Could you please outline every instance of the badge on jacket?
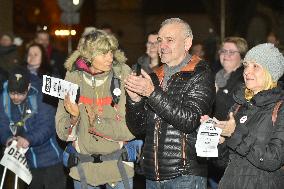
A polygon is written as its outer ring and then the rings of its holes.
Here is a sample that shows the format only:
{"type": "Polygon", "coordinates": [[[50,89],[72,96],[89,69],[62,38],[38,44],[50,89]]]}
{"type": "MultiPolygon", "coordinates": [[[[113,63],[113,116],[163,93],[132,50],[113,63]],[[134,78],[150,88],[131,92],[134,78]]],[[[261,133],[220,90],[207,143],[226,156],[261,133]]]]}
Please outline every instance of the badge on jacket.
{"type": "Polygon", "coordinates": [[[245,123],[247,119],[247,116],[244,116],[240,118],[240,123],[245,123]]]}

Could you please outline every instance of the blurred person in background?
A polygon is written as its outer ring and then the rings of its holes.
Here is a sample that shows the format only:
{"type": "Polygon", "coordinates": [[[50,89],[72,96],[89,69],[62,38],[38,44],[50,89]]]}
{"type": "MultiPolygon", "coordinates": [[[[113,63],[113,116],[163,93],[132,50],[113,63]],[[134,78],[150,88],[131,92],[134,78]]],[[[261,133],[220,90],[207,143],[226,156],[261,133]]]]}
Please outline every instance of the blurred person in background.
{"type": "MultiPolygon", "coordinates": [[[[56,73],[53,73],[54,69],[53,70],[51,65],[50,65],[48,57],[44,48],[41,44],[35,43],[31,43],[27,48],[25,55],[25,59],[23,63],[25,67],[29,70],[30,74],[31,83],[37,90],[41,91],[42,89],[43,79],[43,75],[47,75],[59,78],[61,77],[56,73]]],[[[43,101],[55,107],[53,114],[55,115],[56,108],[58,103],[58,99],[54,97],[47,95],[43,94],[43,101]]]]}
{"type": "Polygon", "coordinates": [[[228,111],[234,103],[233,94],[240,86],[244,82],[242,74],[243,74],[243,67],[242,62],[245,55],[248,49],[248,44],[244,38],[236,37],[228,37],[224,39],[218,52],[220,61],[222,66],[222,70],[218,71],[215,77],[216,97],[213,115],[215,117],[218,119],[226,119],[228,111]]]}
{"type": "Polygon", "coordinates": [[[216,33],[213,28],[209,28],[209,33],[208,37],[204,40],[202,44],[203,44],[205,55],[204,60],[206,60],[209,64],[212,71],[214,75],[219,71],[222,67],[219,60],[218,61],[218,56],[217,52],[219,48],[220,41],[219,37],[216,33]]]}
{"type": "MultiPolygon", "coordinates": [[[[280,42],[278,35],[274,32],[269,32],[267,36],[266,41],[267,43],[271,43],[275,45],[275,48],[276,46],[283,55],[284,53],[284,47],[280,42]]],[[[284,83],[284,76],[283,74],[279,80],[279,82],[284,83]]],[[[283,87],[284,89],[284,84],[283,87]]]]}
{"type": "Polygon", "coordinates": [[[191,49],[191,54],[194,55],[195,55],[201,58],[202,59],[206,58],[205,57],[204,47],[203,47],[202,43],[197,43],[193,45],[191,49]]]}
{"type": "Polygon", "coordinates": [[[9,72],[20,64],[19,57],[19,55],[17,47],[13,42],[14,38],[12,34],[8,33],[4,33],[0,35],[0,70],[1,68],[3,75],[1,76],[5,79],[7,79],[8,75],[9,72]]]}
{"type": "MultiPolygon", "coordinates": [[[[231,36],[224,39],[218,52],[220,61],[222,66],[222,70],[218,71],[215,77],[216,95],[213,111],[213,117],[215,117],[219,120],[223,120],[227,119],[228,112],[235,102],[234,103],[233,95],[236,90],[243,84],[243,67],[242,62],[245,55],[248,49],[247,43],[245,39],[238,37],[231,36]]],[[[216,188],[217,183],[219,182],[227,165],[227,159],[218,160],[217,158],[213,158],[209,165],[209,180],[212,188],[216,188]]]]}
{"type": "Polygon", "coordinates": [[[160,66],[161,64],[160,59],[158,53],[158,40],[157,42],[158,33],[153,31],[154,32],[151,32],[147,35],[146,50],[145,54],[138,58],[137,63],[132,66],[132,70],[136,70],[138,63],[142,68],[142,69],[148,73],[154,72],[153,71],[153,69],[160,66]]]}
{"type": "MultiPolygon", "coordinates": [[[[279,38],[275,32],[269,32],[266,38],[266,42],[269,43],[275,44],[273,45],[278,48],[282,45],[280,45],[280,41],[279,38]]],[[[284,48],[280,49],[279,48],[280,52],[284,53],[280,50],[284,50],[282,49],[284,48]]]]}
{"type": "Polygon", "coordinates": [[[52,69],[52,73],[60,78],[64,78],[66,70],[64,67],[64,64],[66,57],[63,53],[54,47],[52,46],[50,36],[47,30],[40,30],[36,32],[36,33],[34,41],[39,44],[41,44],[44,48],[50,64],[52,69]]]}

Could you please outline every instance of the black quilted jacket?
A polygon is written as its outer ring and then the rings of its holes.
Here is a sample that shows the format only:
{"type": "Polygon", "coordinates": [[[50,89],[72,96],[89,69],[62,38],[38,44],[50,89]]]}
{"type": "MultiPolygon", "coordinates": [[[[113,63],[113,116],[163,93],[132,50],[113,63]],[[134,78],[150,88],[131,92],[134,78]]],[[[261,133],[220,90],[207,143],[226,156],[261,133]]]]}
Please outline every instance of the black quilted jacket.
{"type": "Polygon", "coordinates": [[[215,93],[214,79],[206,62],[200,61],[195,67],[194,71],[181,71],[173,75],[167,83],[168,87],[167,91],[163,91],[159,84],[159,80],[156,73],[151,75],[155,88],[154,92],[149,97],[144,99],[138,103],[132,103],[129,98],[126,107],[126,116],[127,124],[131,132],[135,135],[145,134],[145,143],[143,149],[143,155],[142,160],[144,172],[147,179],[154,180],[165,180],[188,174],[190,175],[207,176],[207,168],[206,161],[202,158],[197,158],[195,148],[197,131],[196,130],[200,124],[200,116],[209,113],[213,102],[215,93]]]}
{"type": "Polygon", "coordinates": [[[234,97],[236,103],[240,104],[241,106],[235,116],[236,128],[232,136],[226,139],[225,143],[221,144],[228,146],[230,150],[229,157],[229,162],[223,177],[219,184],[219,189],[279,189],[284,188],[284,168],[280,169],[284,163],[284,107],[282,102],[282,104],[277,112],[277,118],[273,125],[272,118],[272,113],[277,102],[284,99],[284,91],[279,87],[274,89],[258,92],[248,103],[244,98],[244,90],[237,91],[234,97]]]}

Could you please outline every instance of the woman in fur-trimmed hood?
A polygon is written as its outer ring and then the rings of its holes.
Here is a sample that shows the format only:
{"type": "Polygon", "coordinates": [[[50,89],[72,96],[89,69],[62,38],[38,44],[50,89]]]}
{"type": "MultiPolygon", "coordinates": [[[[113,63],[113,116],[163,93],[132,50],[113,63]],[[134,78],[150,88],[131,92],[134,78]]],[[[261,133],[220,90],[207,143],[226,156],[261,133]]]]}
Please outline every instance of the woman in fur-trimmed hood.
{"type": "MultiPolygon", "coordinates": [[[[123,143],[134,138],[127,128],[125,120],[125,104],[126,100],[124,88],[124,79],[131,71],[129,67],[125,64],[126,60],[123,52],[118,49],[118,41],[113,35],[108,34],[101,30],[96,30],[80,38],[77,50],[68,58],[65,64],[67,71],[65,80],[78,84],[80,89],[78,102],[72,103],[68,96],[59,102],[56,117],[56,130],[59,138],[65,141],[71,141],[76,150],[82,154],[108,154],[121,148],[123,143]]],[[[123,188],[122,178],[118,169],[116,161],[107,161],[99,163],[88,162],[82,164],[88,187],[95,188],[100,185],[106,185],[106,188],[123,188]]],[[[74,185],[75,189],[80,189],[83,181],[76,166],[70,169],[70,175],[74,180],[74,185]]],[[[134,173],[132,164],[124,163],[130,185],[132,185],[132,178],[134,173]]]]}
{"type": "MultiPolygon", "coordinates": [[[[67,60],[65,64],[67,71],[74,71],[76,62],[76,60],[80,59],[80,58],[89,63],[93,62],[94,58],[98,55],[102,55],[105,54],[105,55],[109,52],[111,52],[113,56],[113,63],[115,67],[117,63],[118,64],[125,64],[125,63],[127,59],[122,51],[118,49],[118,42],[116,38],[112,35],[107,33],[102,30],[95,30],[84,36],[80,39],[77,50],[73,52],[69,58],[67,60]]],[[[91,68],[89,64],[88,67],[90,67],[91,68]]]]}

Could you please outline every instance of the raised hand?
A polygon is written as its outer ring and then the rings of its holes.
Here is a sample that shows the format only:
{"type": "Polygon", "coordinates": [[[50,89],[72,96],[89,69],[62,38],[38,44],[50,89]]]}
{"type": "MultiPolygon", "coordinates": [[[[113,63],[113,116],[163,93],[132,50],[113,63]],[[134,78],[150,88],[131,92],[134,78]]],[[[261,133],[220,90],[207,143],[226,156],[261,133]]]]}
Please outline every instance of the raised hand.
{"type": "Polygon", "coordinates": [[[79,108],[77,103],[73,103],[70,101],[70,97],[69,94],[67,94],[64,99],[64,106],[67,112],[71,114],[72,116],[77,117],[79,116],[79,108]]]}
{"type": "Polygon", "coordinates": [[[24,148],[24,149],[29,147],[29,143],[30,144],[28,140],[20,136],[18,136],[16,137],[17,143],[17,148],[24,148]]]}
{"type": "Polygon", "coordinates": [[[140,76],[136,76],[134,73],[129,75],[126,79],[125,82],[125,88],[129,95],[132,100],[137,102],[141,100],[141,96],[149,97],[154,90],[154,86],[152,82],[151,78],[142,68],[141,73],[142,75],[140,76]],[[140,100],[139,98],[140,95],[140,100]]]}
{"type": "Polygon", "coordinates": [[[201,124],[202,123],[209,119],[210,117],[207,115],[202,115],[200,119],[201,124]]]}
{"type": "Polygon", "coordinates": [[[222,129],[222,131],[221,135],[224,136],[230,137],[235,130],[236,125],[235,120],[233,114],[233,112],[230,112],[229,116],[229,120],[227,121],[217,121],[217,124],[215,124],[215,127],[218,127],[222,129]]]}

